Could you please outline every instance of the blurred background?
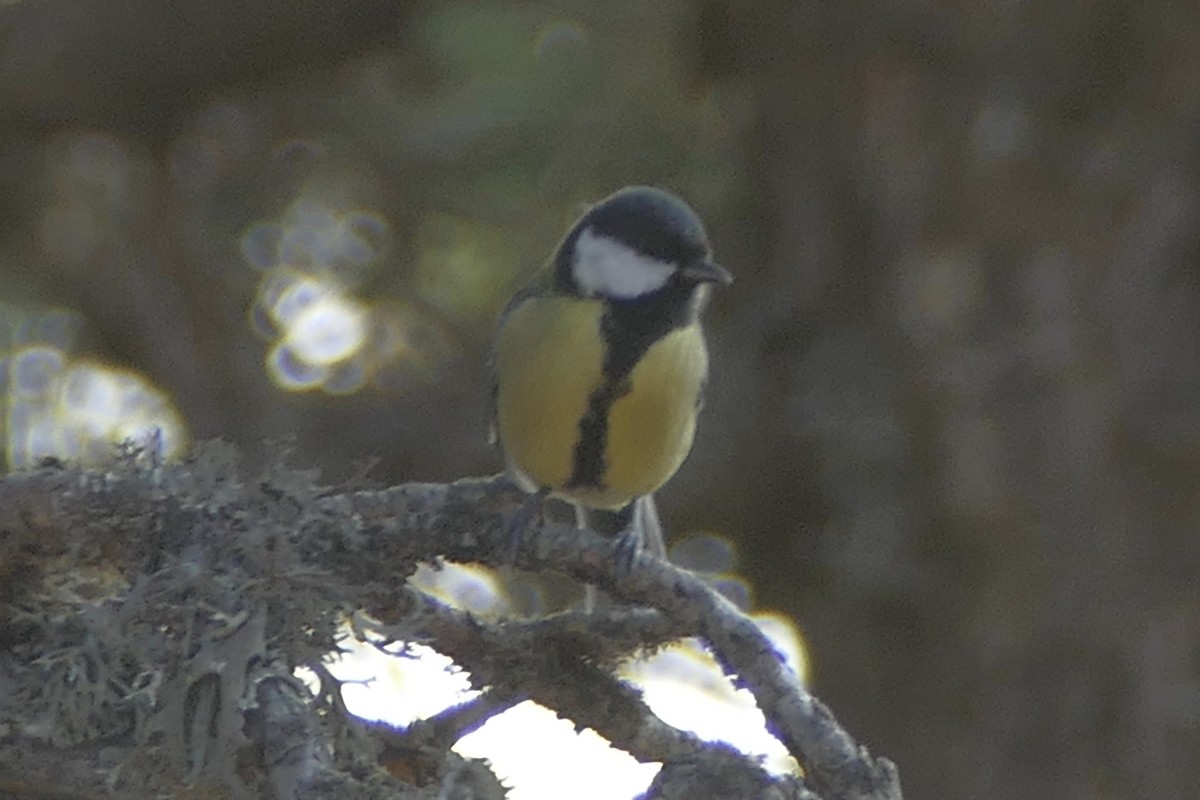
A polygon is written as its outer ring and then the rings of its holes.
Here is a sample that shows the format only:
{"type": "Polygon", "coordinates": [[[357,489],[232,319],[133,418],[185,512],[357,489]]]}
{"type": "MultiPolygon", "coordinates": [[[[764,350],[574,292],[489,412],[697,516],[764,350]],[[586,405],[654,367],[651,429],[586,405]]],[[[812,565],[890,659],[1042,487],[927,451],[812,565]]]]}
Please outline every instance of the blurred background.
{"type": "Polygon", "coordinates": [[[1200,112],[1200,6],[1179,2],[806,3],[795,0],[628,0],[489,3],[477,0],[283,2],[3,0],[0,18],[0,438],[6,469],[51,456],[100,460],[117,440],[158,430],[152,445],[177,455],[199,438],[228,438],[255,464],[285,434],[297,436],[296,464],[321,466],[325,481],[345,480],[372,458],[378,481],[444,480],[499,471],[502,459],[487,446],[487,344],[498,309],[544,260],[581,205],[630,182],[660,185],[684,195],[707,221],[718,257],[738,278],[716,296],[707,318],[714,373],[694,455],[659,497],[669,535],[713,534],[730,545],[755,606],[794,618],[808,647],[813,688],[867,747],[896,760],[910,798],[1193,798],[1200,783],[1200,112]]]}

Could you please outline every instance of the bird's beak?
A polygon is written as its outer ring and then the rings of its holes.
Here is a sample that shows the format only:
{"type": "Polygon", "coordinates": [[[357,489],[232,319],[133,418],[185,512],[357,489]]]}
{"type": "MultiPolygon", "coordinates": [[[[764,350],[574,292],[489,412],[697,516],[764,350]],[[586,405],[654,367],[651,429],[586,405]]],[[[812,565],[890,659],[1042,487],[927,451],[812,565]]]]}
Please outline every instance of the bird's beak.
{"type": "Polygon", "coordinates": [[[733,281],[733,277],[729,271],[712,261],[706,260],[683,266],[679,272],[687,279],[700,283],[712,283],[727,285],[733,281]]]}

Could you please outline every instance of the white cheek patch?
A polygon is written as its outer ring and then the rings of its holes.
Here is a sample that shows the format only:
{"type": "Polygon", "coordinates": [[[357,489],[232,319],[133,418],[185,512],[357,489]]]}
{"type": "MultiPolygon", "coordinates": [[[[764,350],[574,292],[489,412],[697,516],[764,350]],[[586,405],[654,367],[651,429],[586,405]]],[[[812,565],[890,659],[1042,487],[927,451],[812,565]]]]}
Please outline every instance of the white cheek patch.
{"type": "Polygon", "coordinates": [[[623,299],[632,299],[658,290],[664,287],[675,270],[675,265],[645,255],[609,237],[595,234],[590,226],[581,232],[575,241],[573,272],[575,282],[582,293],[589,296],[604,296],[623,299]]]}

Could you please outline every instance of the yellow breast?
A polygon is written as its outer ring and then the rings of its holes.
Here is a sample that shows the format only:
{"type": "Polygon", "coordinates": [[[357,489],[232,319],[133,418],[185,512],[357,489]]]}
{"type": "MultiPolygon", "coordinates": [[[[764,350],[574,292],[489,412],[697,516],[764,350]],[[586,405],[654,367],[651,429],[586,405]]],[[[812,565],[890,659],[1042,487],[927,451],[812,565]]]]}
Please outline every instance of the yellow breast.
{"type": "Polygon", "coordinates": [[[599,329],[605,306],[599,301],[562,297],[541,297],[526,301],[511,312],[503,323],[497,345],[497,425],[509,464],[536,486],[591,507],[620,508],[639,496],[655,491],[677,471],[692,447],[698,400],[707,370],[707,353],[698,323],[674,330],[652,345],[631,372],[608,412],[601,478],[596,485],[570,486],[584,418],[591,396],[603,383],[604,344],[599,329]]]}
{"type": "Polygon", "coordinates": [[[599,329],[603,303],[560,297],[540,297],[527,300],[509,313],[500,330],[496,348],[497,404],[496,408],[498,432],[509,463],[538,487],[563,488],[571,476],[575,449],[579,436],[579,422],[586,410],[591,393],[601,381],[604,348],[599,329]]]}

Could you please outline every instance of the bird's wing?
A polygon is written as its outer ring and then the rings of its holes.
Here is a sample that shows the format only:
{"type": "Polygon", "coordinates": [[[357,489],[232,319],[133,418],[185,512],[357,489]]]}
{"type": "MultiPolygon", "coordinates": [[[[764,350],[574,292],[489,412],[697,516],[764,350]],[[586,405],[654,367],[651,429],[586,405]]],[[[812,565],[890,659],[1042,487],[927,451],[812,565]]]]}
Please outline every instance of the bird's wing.
{"type": "Polygon", "coordinates": [[[540,278],[515,293],[500,314],[490,346],[487,364],[491,382],[489,396],[487,441],[493,445],[498,444],[497,415],[498,389],[497,360],[497,352],[500,334],[507,319],[517,307],[533,297],[546,293],[547,287],[544,279],[540,278]]]}

